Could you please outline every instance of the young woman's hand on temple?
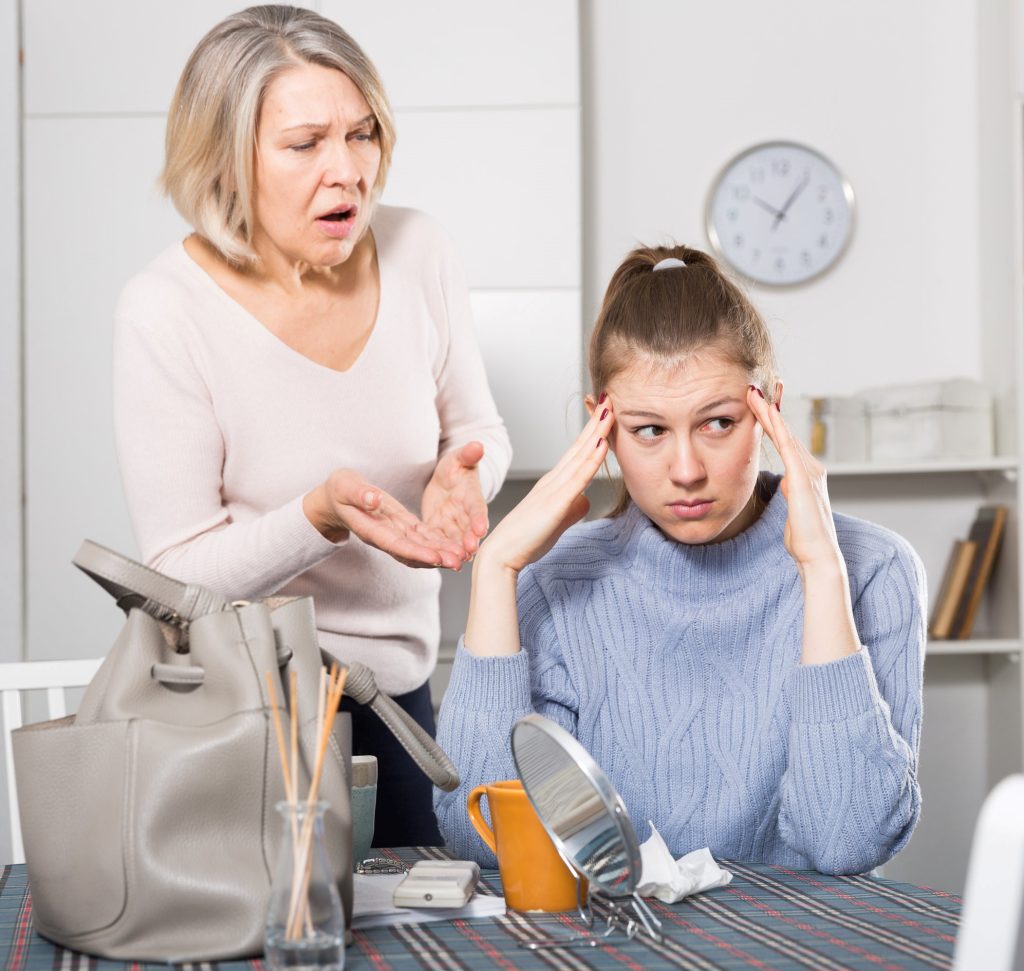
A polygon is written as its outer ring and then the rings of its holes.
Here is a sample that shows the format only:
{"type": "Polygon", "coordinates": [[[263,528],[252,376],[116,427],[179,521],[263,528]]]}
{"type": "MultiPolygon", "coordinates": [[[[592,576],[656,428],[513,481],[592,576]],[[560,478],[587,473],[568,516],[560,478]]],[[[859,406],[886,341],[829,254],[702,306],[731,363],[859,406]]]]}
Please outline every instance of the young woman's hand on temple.
{"type": "Polygon", "coordinates": [[[583,493],[603,463],[608,451],[608,435],[614,421],[610,400],[604,399],[598,403],[580,435],[554,468],[541,478],[522,501],[501,521],[482,545],[478,560],[486,560],[489,565],[517,572],[544,555],[569,527],[584,517],[589,508],[589,502],[583,493]]]}
{"type": "Polygon", "coordinates": [[[758,389],[752,386],[748,393],[748,405],[779,453],[784,465],[784,475],[780,487],[787,501],[788,513],[784,536],[785,545],[802,575],[805,569],[820,566],[831,569],[843,563],[835,531],[827,489],[825,467],[790,431],[777,405],[769,403],[758,389]]]}

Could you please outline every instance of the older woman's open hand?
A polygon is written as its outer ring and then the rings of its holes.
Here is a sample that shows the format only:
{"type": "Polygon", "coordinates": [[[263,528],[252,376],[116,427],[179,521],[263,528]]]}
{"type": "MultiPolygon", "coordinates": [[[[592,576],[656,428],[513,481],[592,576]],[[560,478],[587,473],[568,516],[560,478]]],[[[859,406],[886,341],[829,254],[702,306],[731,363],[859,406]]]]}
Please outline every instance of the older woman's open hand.
{"type": "Polygon", "coordinates": [[[487,506],[481,489],[477,467],[484,454],[484,447],[480,442],[473,441],[441,457],[424,492],[422,502],[422,518],[424,523],[460,546],[466,560],[474,554],[488,529],[487,506]]]}
{"type": "Polygon", "coordinates": [[[396,499],[368,482],[354,470],[340,469],[332,473],[326,482],[305,496],[303,506],[307,518],[324,536],[334,542],[342,542],[351,532],[363,541],[410,567],[446,567],[458,571],[467,558],[461,544],[450,539],[441,531],[424,523],[409,511],[396,499]]]}

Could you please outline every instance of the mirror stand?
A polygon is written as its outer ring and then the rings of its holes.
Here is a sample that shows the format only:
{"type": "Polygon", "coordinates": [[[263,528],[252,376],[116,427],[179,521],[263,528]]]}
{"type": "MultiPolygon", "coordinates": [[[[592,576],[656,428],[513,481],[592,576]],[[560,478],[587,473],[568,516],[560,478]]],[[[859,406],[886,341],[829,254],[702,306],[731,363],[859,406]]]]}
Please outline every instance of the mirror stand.
{"type": "Polygon", "coordinates": [[[574,947],[597,947],[613,943],[611,936],[618,930],[630,941],[643,931],[658,944],[664,941],[660,920],[653,912],[648,904],[636,893],[624,898],[615,898],[592,889],[584,896],[582,880],[577,872],[577,907],[579,918],[584,926],[580,933],[566,938],[551,937],[520,942],[518,946],[531,950],[544,950],[574,947]],[[603,932],[595,934],[595,925],[604,924],[603,932]]]}

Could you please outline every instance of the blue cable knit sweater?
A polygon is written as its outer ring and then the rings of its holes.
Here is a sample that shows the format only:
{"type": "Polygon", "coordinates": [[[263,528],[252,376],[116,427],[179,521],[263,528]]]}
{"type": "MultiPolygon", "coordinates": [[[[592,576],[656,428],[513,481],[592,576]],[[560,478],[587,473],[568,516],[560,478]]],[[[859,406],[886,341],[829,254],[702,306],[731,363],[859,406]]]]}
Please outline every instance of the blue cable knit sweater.
{"type": "Polygon", "coordinates": [[[782,544],[787,505],[773,477],[774,495],[759,520],[732,541],[692,547],[668,539],[633,505],[619,518],[589,522],[569,530],[543,559],[522,572],[517,586],[522,652],[512,657],[478,658],[460,644],[440,715],[438,739],[459,770],[463,784],[453,793],[434,792],[440,830],[459,857],[496,865],[466,817],[466,796],[476,784],[516,777],[508,742],[513,723],[532,710],[555,720],[572,733],[602,766],[624,801],[640,840],[647,839],[652,819],[675,856],[707,845],[717,858],[815,868],[826,873],[861,873],[888,860],[907,842],[919,816],[921,799],[916,774],[921,724],[926,595],[924,573],[917,556],[902,538],[874,524],[835,514],[837,536],[848,568],[855,621],[863,649],[853,656],[820,665],[801,665],[803,593],[795,565],[782,544]]]}

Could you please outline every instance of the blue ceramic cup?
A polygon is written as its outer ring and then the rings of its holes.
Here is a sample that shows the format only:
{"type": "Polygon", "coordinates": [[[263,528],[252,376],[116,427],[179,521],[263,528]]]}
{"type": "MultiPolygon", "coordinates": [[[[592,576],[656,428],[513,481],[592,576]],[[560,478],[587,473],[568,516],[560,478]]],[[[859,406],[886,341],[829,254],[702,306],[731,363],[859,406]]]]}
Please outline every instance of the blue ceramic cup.
{"type": "Polygon", "coordinates": [[[352,825],[353,869],[361,861],[369,856],[374,830],[374,822],[377,786],[377,757],[372,755],[354,755],[352,759],[352,825]]]}

